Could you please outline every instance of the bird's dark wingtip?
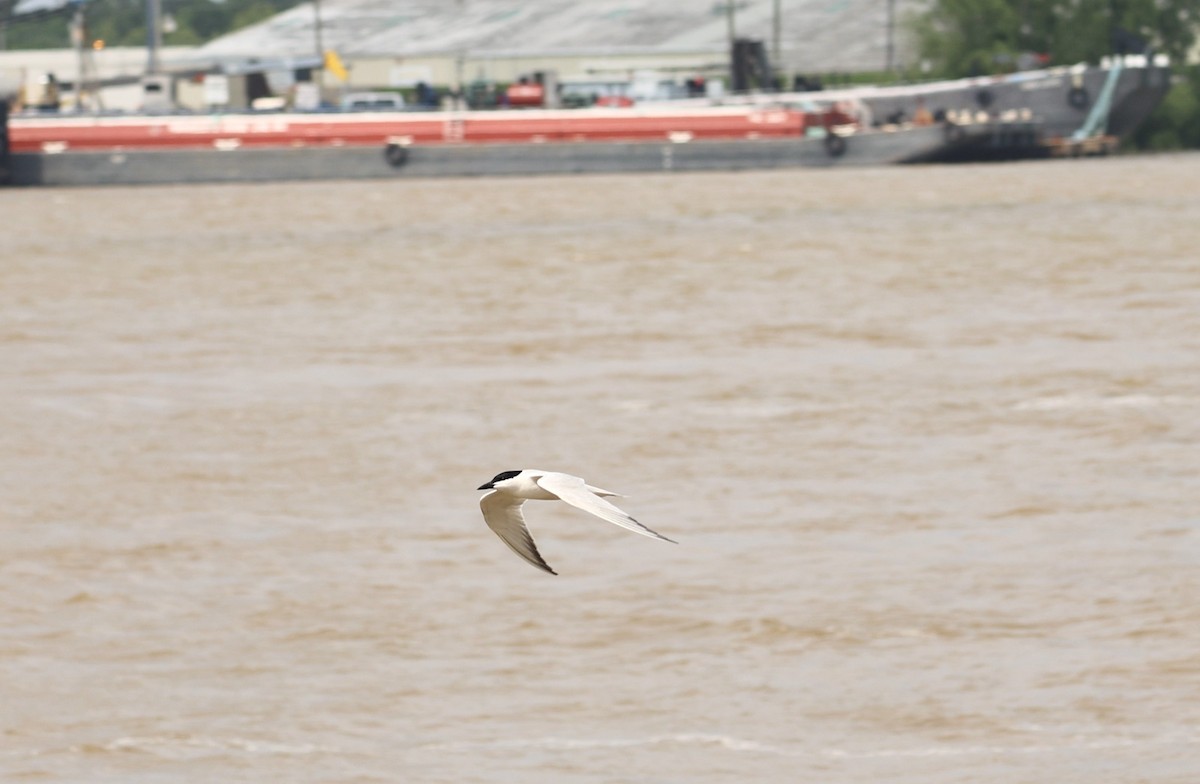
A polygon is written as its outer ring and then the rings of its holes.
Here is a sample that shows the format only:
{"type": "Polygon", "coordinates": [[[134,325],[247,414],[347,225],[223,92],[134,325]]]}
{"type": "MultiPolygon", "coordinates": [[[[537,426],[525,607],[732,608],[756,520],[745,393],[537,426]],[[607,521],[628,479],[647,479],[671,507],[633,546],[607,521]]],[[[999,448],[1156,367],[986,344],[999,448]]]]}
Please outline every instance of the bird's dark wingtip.
{"type": "Polygon", "coordinates": [[[654,530],[642,524],[638,523],[638,525],[646,531],[653,535],[655,538],[672,543],[679,544],[676,540],[669,538],[654,530]]]}

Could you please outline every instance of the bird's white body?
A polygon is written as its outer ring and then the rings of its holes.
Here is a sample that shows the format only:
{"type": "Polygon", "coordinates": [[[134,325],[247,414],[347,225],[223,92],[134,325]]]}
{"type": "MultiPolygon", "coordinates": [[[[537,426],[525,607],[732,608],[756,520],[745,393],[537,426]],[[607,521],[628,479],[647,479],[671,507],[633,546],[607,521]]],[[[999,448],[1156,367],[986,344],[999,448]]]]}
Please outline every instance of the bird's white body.
{"type": "Polygon", "coordinates": [[[673,541],[651,530],[602,497],[619,496],[615,493],[588,485],[580,478],[568,474],[534,469],[503,472],[479,488],[492,491],[480,498],[480,506],[488,526],[516,553],[531,564],[552,574],[556,574],[542,558],[526,526],[521,507],[526,500],[561,500],[609,522],[643,535],[667,541],[673,541]]]}
{"type": "MultiPolygon", "coordinates": [[[[539,479],[556,475],[573,479],[579,479],[570,475],[534,469],[525,469],[513,477],[499,482],[493,482],[493,488],[498,491],[519,498],[527,500],[560,500],[559,496],[547,490],[538,483],[539,479]]],[[[585,489],[598,496],[618,496],[618,494],[584,484],[585,489]]]]}

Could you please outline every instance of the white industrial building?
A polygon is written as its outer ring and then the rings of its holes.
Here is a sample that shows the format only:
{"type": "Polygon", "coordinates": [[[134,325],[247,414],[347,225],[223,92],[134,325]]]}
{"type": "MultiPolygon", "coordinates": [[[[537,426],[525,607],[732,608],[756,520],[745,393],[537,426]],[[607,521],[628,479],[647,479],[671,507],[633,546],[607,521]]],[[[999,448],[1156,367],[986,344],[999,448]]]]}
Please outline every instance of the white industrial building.
{"type": "MultiPolygon", "coordinates": [[[[731,19],[726,0],[588,0],[319,0],[318,4],[307,3],[201,47],[202,55],[225,58],[294,57],[332,49],[347,65],[351,87],[407,87],[418,81],[445,86],[476,80],[507,82],[534,71],[554,71],[564,78],[626,73],[642,70],[723,72],[728,69],[731,19]]],[[[912,49],[904,33],[903,17],[921,6],[921,0],[733,0],[732,26],[735,36],[760,39],[785,74],[878,71],[912,62],[912,49]]]]}
{"type": "MultiPolygon", "coordinates": [[[[189,109],[211,106],[203,84],[205,73],[228,75],[236,94],[238,82],[257,70],[269,74],[272,91],[287,91],[298,69],[320,62],[322,53],[331,50],[345,67],[344,79],[330,68],[319,73],[326,102],[348,91],[414,87],[417,83],[454,88],[476,81],[507,83],[534,72],[553,72],[559,81],[626,81],[649,72],[674,78],[723,77],[729,73],[731,37],[761,40],[776,70],[784,74],[821,74],[878,71],[912,65],[913,51],[903,19],[923,6],[924,0],[733,0],[732,10],[726,0],[593,0],[583,4],[575,0],[316,0],[201,46],[165,49],[158,58],[163,68],[176,76],[171,98],[189,109]]],[[[72,51],[0,53],[0,91],[11,92],[19,83],[31,88],[47,71],[73,82],[86,59],[85,81],[127,81],[125,88],[105,87],[101,108],[133,111],[147,105],[136,77],[145,71],[146,55],[137,49],[109,49],[86,53],[82,60],[72,51]]],[[[70,105],[71,90],[67,90],[63,105],[70,105]]],[[[230,99],[230,108],[246,104],[230,99]]]]}

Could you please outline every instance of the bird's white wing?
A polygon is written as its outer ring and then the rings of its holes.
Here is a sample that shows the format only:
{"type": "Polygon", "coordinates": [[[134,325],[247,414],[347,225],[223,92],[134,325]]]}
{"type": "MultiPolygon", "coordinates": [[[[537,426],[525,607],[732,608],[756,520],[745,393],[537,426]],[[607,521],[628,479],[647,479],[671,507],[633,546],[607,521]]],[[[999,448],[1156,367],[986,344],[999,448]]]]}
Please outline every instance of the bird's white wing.
{"type": "Polygon", "coordinates": [[[568,474],[549,472],[536,479],[537,484],[563,501],[607,521],[639,534],[674,543],[674,541],[650,529],[611,503],[590,491],[582,479],[568,474]]]}
{"type": "Polygon", "coordinates": [[[519,556],[533,565],[551,574],[557,574],[542,558],[526,525],[521,508],[523,500],[495,491],[484,494],[480,500],[480,507],[487,525],[519,556]]]}

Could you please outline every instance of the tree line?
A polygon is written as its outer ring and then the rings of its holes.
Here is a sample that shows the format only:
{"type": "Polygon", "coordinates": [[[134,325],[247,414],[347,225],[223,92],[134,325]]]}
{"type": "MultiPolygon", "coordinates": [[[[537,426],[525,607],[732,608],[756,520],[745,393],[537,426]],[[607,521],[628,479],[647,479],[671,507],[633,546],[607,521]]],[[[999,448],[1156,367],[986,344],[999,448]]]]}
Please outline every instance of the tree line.
{"type": "MultiPolygon", "coordinates": [[[[165,45],[198,45],[240,28],[262,21],[297,4],[298,0],[163,0],[164,28],[163,41],[165,45]]],[[[147,40],[144,0],[95,0],[84,5],[89,40],[102,40],[106,46],[144,46],[147,40]]],[[[0,19],[8,18],[7,45],[8,49],[33,49],[62,48],[71,46],[68,28],[74,9],[69,7],[55,13],[42,13],[29,18],[7,17],[16,0],[0,0],[0,19]]]]}

